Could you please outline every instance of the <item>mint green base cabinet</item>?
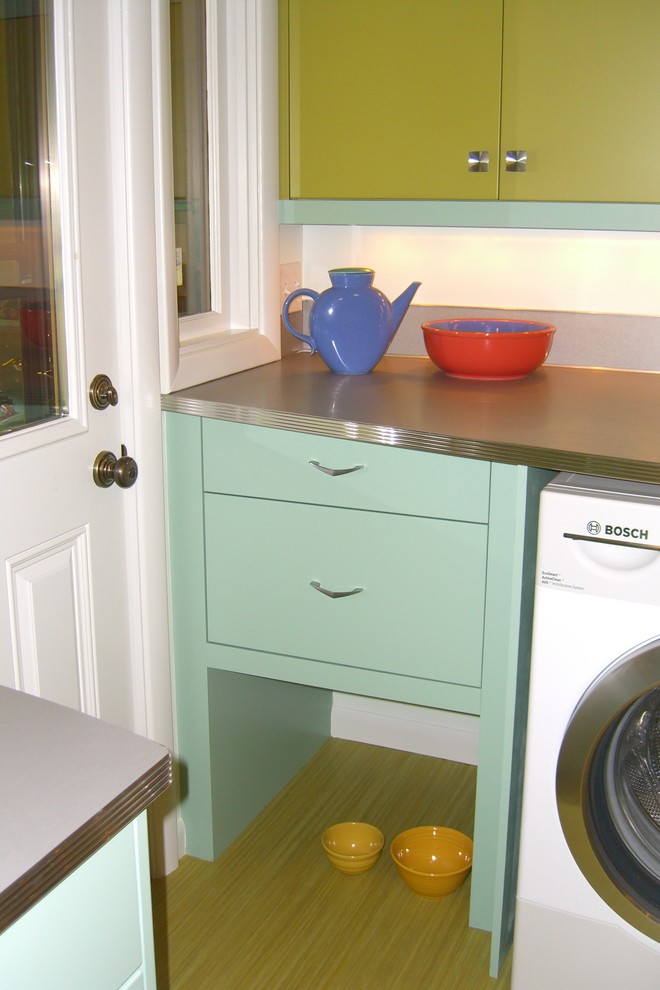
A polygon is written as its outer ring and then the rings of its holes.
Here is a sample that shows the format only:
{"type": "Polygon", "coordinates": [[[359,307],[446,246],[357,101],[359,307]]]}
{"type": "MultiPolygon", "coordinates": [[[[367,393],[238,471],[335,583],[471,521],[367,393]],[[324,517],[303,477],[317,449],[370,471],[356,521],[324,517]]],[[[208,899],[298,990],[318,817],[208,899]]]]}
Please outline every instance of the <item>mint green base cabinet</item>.
{"type": "Polygon", "coordinates": [[[146,810],[4,931],[0,937],[0,987],[7,990],[156,990],[146,810]]]}
{"type": "Polygon", "coordinates": [[[512,938],[519,809],[524,741],[537,502],[540,489],[553,475],[548,472],[167,412],[165,422],[178,735],[183,784],[182,807],[189,853],[207,859],[217,856],[329,737],[332,691],[343,692],[480,715],[480,740],[470,924],[492,932],[491,974],[496,975],[512,938]]]}

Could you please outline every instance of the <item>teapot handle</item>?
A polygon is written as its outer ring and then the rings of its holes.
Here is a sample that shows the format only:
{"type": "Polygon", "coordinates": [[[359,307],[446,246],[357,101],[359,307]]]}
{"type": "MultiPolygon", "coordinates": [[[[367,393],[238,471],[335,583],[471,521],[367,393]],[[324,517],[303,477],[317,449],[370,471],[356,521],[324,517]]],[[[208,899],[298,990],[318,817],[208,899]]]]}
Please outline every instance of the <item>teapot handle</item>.
{"type": "Polygon", "coordinates": [[[301,288],[294,291],[288,295],[284,303],[282,311],[282,319],[287,330],[294,336],[310,346],[312,355],[318,350],[316,344],[311,336],[297,331],[292,325],[289,319],[289,306],[296,297],[304,295],[309,297],[316,301],[319,297],[319,293],[313,290],[301,288]]]}

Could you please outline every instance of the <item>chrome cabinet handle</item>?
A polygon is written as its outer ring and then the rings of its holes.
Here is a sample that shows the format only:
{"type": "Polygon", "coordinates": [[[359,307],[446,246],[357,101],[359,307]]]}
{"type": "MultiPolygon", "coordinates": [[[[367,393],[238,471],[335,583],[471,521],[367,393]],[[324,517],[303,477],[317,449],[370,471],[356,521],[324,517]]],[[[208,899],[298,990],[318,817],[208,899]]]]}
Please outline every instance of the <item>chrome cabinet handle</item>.
{"type": "Polygon", "coordinates": [[[468,170],[472,172],[487,172],[489,169],[489,152],[486,150],[481,150],[479,151],[470,151],[468,154],[468,170]]]}
{"type": "Polygon", "coordinates": [[[528,157],[527,154],[527,150],[507,150],[505,158],[505,165],[506,171],[522,172],[526,171],[528,157]]]}
{"type": "Polygon", "coordinates": [[[348,591],[333,591],[325,588],[317,581],[311,581],[310,586],[316,590],[330,598],[335,599],[347,597],[361,593],[365,589],[360,586],[348,591]]]}
{"type": "Polygon", "coordinates": [[[364,468],[364,465],[356,465],[352,467],[343,469],[334,469],[322,465],[317,461],[313,460],[308,463],[318,470],[330,476],[340,476],[358,471],[364,468]]]}

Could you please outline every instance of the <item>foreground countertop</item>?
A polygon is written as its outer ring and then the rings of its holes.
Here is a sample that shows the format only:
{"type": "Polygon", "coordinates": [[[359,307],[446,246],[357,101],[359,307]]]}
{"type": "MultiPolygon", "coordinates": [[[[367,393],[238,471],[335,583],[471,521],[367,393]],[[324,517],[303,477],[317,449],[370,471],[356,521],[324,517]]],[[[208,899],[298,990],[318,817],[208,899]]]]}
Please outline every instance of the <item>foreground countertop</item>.
{"type": "Polygon", "coordinates": [[[660,484],[660,378],[659,374],[547,365],[522,380],[493,382],[452,379],[441,372],[425,357],[385,357],[371,374],[354,376],[332,374],[319,357],[299,352],[277,362],[163,396],[160,405],[167,411],[487,460],[660,484]]]}
{"type": "Polygon", "coordinates": [[[0,932],[8,926],[146,808],[171,782],[171,756],[164,746],[63,706],[0,686],[0,791],[3,796],[0,829],[0,932]]]}

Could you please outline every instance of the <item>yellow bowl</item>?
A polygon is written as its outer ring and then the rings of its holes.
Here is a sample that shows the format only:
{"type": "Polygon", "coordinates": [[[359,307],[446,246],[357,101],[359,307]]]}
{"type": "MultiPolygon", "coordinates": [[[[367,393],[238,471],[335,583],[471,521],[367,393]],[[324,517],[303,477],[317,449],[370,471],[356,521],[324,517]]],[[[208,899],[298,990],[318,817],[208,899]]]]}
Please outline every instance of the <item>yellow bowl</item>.
{"type": "Polygon", "coordinates": [[[322,836],[322,845],[329,861],[337,869],[348,874],[356,874],[364,872],[371,868],[377,861],[384,845],[384,837],[381,831],[373,825],[362,822],[342,822],[329,827],[322,836]]]}
{"type": "Polygon", "coordinates": [[[439,898],[447,895],[460,887],[465,880],[471,868],[473,855],[473,842],[468,836],[454,829],[435,826],[424,826],[410,829],[396,836],[390,847],[391,855],[401,877],[411,889],[422,896],[439,898]]]}

